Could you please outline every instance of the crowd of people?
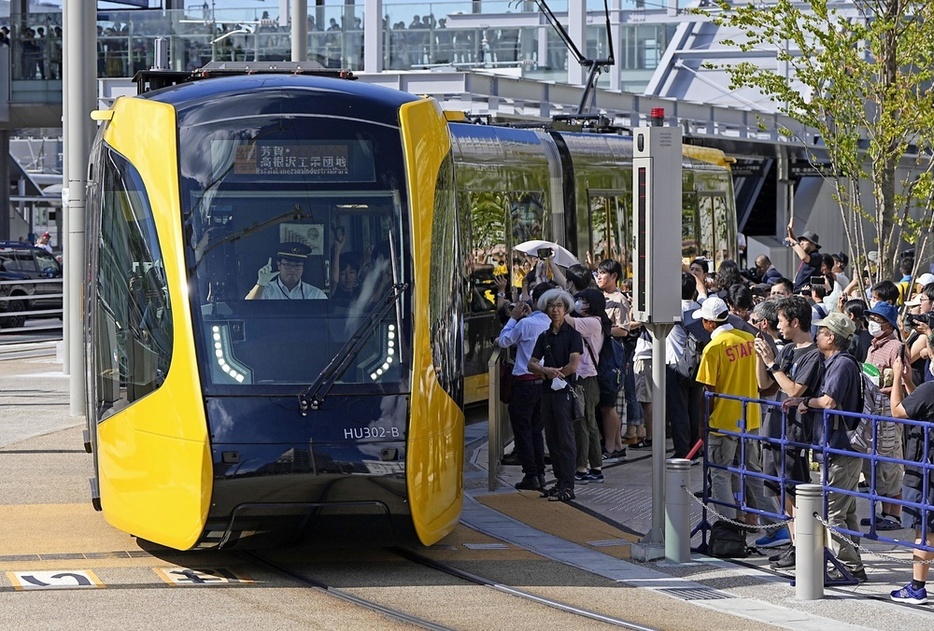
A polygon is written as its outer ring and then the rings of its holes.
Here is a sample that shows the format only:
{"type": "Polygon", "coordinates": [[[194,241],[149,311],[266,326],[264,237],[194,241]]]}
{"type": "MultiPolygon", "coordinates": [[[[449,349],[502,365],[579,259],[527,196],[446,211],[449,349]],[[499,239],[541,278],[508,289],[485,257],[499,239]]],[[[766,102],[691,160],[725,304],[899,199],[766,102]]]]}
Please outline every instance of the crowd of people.
{"type": "MultiPolygon", "coordinates": [[[[742,454],[745,468],[782,482],[745,477],[745,505],[768,514],[794,516],[796,484],[812,482],[812,452],[833,448],[815,457],[829,486],[845,491],[828,493],[826,519],[830,525],[856,532],[868,526],[876,531],[914,528],[918,543],[934,544],[934,474],[921,468],[926,448],[934,447],[934,425],[879,421],[876,454],[919,463],[917,467],[872,460],[850,447],[859,416],[825,415],[825,410],[864,414],[865,379],[875,380],[878,399],[873,415],[934,422],[934,274],[913,275],[915,263],[910,255],[902,256],[899,278],[862,285],[847,278],[848,256],[822,254],[818,234],[808,231],[798,236],[789,225],[787,243],[800,261],[793,278],[786,278],[765,255],[756,258],[754,270],[743,270],[732,260],[723,261],[714,272],[703,257],[684,265],[681,280],[682,320],[666,339],[666,430],[673,443],[675,457],[695,457],[701,443],[710,466],[707,493],[721,515],[767,531],[755,543],[758,548],[786,548],[769,559],[775,568],[795,567],[794,527],[736,510],[737,477],[728,470],[742,454]],[[855,492],[872,481],[882,512],[871,519],[858,519],[855,492]],[[684,355],[701,350],[694,370],[685,374],[684,355]],[[759,434],[750,441],[720,431],[759,434]],[[901,501],[926,504],[931,510],[903,507],[901,501]],[[705,413],[704,390],[713,393],[705,413]],[[731,397],[769,401],[749,404],[731,397]]],[[[652,338],[632,318],[621,267],[614,259],[563,270],[547,259],[524,277],[521,294],[510,296],[505,278],[499,281],[498,300],[505,322],[497,343],[517,349],[509,411],[518,459],[524,475],[516,488],[539,491],[553,502],[573,500],[575,484],[603,482],[603,462],[625,456],[626,448],[650,447],[652,338]],[[623,378],[615,393],[598,378],[604,341],[613,337],[627,350],[623,378]],[[557,479],[553,487],[545,487],[545,444],[557,479]]],[[[833,534],[832,547],[839,562],[858,581],[868,580],[862,558],[850,538],[833,534]]],[[[926,601],[926,564],[915,563],[912,582],[891,594],[893,600],[917,604],[926,601]]],[[[917,561],[934,559],[934,554],[916,550],[917,561]]]]}

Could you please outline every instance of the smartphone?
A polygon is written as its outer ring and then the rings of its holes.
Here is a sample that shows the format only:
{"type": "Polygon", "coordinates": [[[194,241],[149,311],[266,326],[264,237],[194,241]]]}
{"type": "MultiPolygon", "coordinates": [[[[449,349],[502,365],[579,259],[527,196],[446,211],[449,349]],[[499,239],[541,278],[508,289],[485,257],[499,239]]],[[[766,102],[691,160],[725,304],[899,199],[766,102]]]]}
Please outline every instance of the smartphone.
{"type": "Polygon", "coordinates": [[[826,280],[824,276],[811,276],[810,282],[813,287],[818,285],[822,286],[826,284],[826,280]]]}
{"type": "Polygon", "coordinates": [[[553,248],[539,248],[537,251],[537,258],[542,259],[550,258],[553,254],[553,248]]]}

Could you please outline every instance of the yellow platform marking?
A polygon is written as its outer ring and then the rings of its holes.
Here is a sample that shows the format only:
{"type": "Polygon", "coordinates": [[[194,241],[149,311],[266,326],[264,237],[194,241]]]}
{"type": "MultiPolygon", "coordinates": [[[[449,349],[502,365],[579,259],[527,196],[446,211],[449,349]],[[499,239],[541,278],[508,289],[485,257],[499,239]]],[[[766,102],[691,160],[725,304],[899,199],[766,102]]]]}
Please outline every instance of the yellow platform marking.
{"type": "Polygon", "coordinates": [[[74,504],[28,504],[0,505],[0,521],[3,525],[3,535],[0,539],[0,557],[29,554],[42,555],[46,554],[78,551],[93,552],[107,552],[115,550],[131,550],[137,547],[133,537],[117,530],[106,523],[101,513],[95,511],[89,502],[74,504]]]}
{"type": "Polygon", "coordinates": [[[511,517],[541,531],[598,551],[618,559],[630,559],[630,545],[594,546],[592,542],[604,542],[615,539],[624,540],[631,543],[640,540],[637,536],[614,527],[563,502],[551,502],[539,497],[539,493],[516,492],[477,496],[476,499],[486,506],[511,517]]]}
{"type": "Polygon", "coordinates": [[[91,570],[71,570],[37,571],[13,571],[5,573],[16,590],[82,589],[93,588],[101,588],[105,586],[91,570]]]}

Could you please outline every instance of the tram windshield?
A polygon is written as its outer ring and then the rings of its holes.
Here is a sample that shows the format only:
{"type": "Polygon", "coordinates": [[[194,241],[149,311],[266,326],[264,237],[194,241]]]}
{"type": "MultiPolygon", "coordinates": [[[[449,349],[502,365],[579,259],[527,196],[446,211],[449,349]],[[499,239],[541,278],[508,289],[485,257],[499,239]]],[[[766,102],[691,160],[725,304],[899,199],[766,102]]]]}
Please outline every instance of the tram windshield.
{"type": "Polygon", "coordinates": [[[404,387],[403,346],[408,277],[404,220],[402,160],[397,131],[354,123],[353,133],[339,120],[309,124],[298,120],[263,119],[262,126],[251,130],[245,121],[185,129],[190,141],[210,148],[211,161],[182,174],[192,304],[204,382],[209,389],[310,386],[339,365],[338,375],[328,377],[334,385],[394,392],[404,387]]]}

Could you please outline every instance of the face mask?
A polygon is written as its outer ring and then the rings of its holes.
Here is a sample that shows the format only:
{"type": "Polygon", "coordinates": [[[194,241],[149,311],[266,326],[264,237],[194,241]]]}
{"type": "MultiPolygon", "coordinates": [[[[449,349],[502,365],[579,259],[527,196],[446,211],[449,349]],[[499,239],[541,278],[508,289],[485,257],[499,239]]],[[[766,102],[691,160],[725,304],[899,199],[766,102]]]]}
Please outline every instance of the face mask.
{"type": "Polygon", "coordinates": [[[882,325],[879,323],[871,320],[868,324],[868,330],[870,334],[874,337],[879,337],[883,335],[882,325]]]}
{"type": "Polygon", "coordinates": [[[875,306],[880,302],[877,300],[870,300],[870,310],[875,309],[875,306]]]}
{"type": "Polygon", "coordinates": [[[579,300],[574,302],[574,307],[575,311],[579,314],[583,313],[584,311],[583,303],[579,300]]]}

